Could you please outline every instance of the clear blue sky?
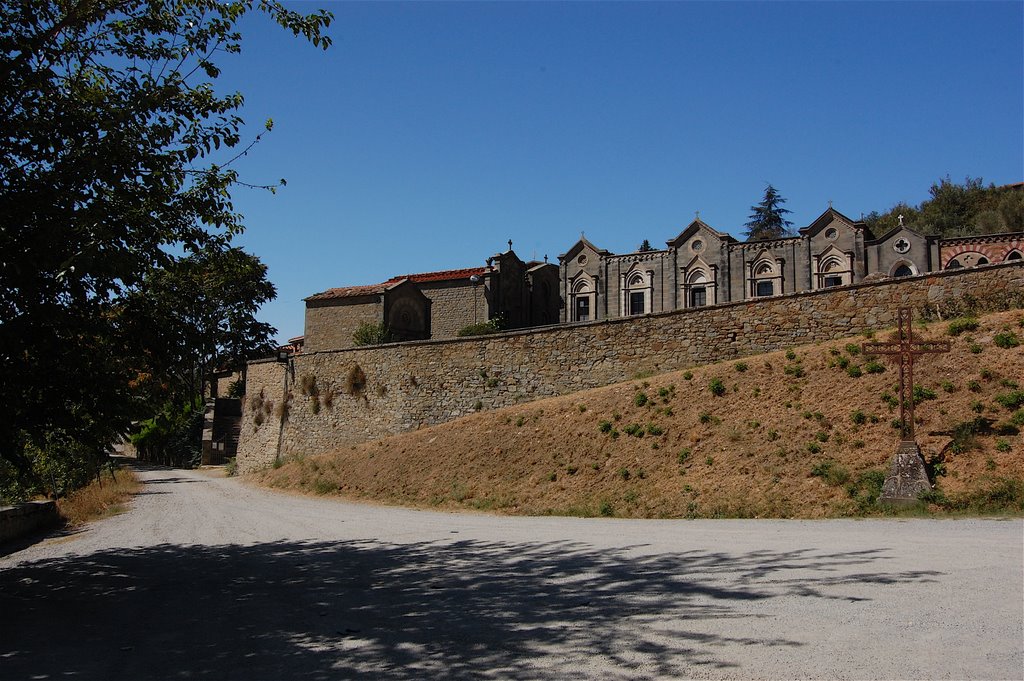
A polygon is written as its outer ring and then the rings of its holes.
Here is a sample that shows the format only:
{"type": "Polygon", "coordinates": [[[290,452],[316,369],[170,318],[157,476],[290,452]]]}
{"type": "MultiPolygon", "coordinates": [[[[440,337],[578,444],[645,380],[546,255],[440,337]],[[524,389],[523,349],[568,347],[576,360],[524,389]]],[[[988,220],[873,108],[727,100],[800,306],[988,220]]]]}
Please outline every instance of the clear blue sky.
{"type": "Polygon", "coordinates": [[[1024,181],[1024,3],[1018,2],[624,3],[325,3],[335,15],[333,47],[324,54],[264,21],[246,23],[243,54],[226,58],[220,88],[240,89],[246,97],[245,117],[254,135],[270,116],[276,127],[237,167],[246,181],[260,183],[286,178],[289,185],[276,195],[239,188],[234,197],[249,229],[239,242],[266,262],[280,297],[261,311],[283,339],[303,331],[303,297],[330,287],[374,283],[402,273],[477,266],[512,240],[519,256],[557,259],[584,231],[591,242],[615,252],[630,252],[646,237],[657,246],[678,233],[695,216],[737,236],[769,181],[787,198],[795,226],[806,226],[829,202],[851,217],[925,199],[931,183],[946,175],[959,182],[969,175],[1000,184],[1024,181]]]}

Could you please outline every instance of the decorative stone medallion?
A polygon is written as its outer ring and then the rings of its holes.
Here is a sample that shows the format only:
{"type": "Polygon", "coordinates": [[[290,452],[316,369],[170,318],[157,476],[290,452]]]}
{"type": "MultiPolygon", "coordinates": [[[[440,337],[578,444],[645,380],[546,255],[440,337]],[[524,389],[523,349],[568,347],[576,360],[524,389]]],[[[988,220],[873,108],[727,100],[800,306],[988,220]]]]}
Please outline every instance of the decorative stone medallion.
{"type": "Polygon", "coordinates": [[[838,238],[838,231],[834,228],[830,228],[825,231],[825,237],[830,240],[834,240],[838,238]]]}
{"type": "Polygon", "coordinates": [[[696,253],[700,252],[704,249],[704,244],[702,240],[698,239],[699,240],[694,240],[691,244],[691,250],[696,253]]]}
{"type": "Polygon", "coordinates": [[[900,254],[904,254],[908,252],[911,248],[910,242],[906,239],[901,237],[894,242],[893,247],[894,251],[900,254]]]}
{"type": "Polygon", "coordinates": [[[581,254],[577,259],[577,263],[580,265],[586,265],[588,261],[588,259],[586,255],[585,254],[581,254]]]}

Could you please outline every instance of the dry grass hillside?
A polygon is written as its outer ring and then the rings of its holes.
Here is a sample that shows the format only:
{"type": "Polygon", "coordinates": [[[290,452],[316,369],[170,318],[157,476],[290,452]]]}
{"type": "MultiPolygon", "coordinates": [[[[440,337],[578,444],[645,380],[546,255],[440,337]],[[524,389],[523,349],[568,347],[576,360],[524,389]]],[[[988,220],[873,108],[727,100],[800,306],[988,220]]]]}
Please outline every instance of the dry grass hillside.
{"type": "MultiPolygon", "coordinates": [[[[886,466],[899,440],[894,367],[860,353],[861,336],[660,375],[470,416],[448,423],[321,455],[292,459],[255,477],[273,487],[394,504],[519,514],[557,514],[644,517],[828,517],[877,513],[875,501],[886,466]]],[[[919,339],[950,339],[952,352],[927,357],[915,366],[918,441],[938,485],[925,510],[932,512],[1004,513],[1024,511],[1024,344],[1024,313],[1018,310],[971,319],[937,322],[914,329],[919,339]]]]}

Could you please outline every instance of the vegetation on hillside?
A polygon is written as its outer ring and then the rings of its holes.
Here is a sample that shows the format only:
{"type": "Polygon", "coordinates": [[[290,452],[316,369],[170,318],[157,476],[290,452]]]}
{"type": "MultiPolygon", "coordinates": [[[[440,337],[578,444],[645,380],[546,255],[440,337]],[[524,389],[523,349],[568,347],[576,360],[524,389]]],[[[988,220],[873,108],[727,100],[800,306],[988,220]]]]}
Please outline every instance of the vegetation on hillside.
{"type": "MultiPolygon", "coordinates": [[[[467,416],[457,421],[321,455],[295,458],[259,476],[267,485],[399,504],[520,514],[649,517],[823,517],[868,515],[884,512],[875,504],[887,466],[899,440],[897,371],[882,358],[866,356],[860,346],[871,334],[653,376],[643,375],[625,383],[467,416]]],[[[915,331],[921,338],[949,338],[952,352],[926,358],[915,365],[917,437],[937,487],[921,501],[923,509],[936,513],[1024,513],[1024,388],[1024,354],[1011,342],[1024,336],[1024,312],[1014,311],[919,325],[915,331]]]]}
{"type": "Polygon", "coordinates": [[[899,215],[903,216],[905,225],[922,233],[950,237],[1024,231],[1024,187],[996,187],[993,183],[985,186],[981,178],[966,178],[963,184],[955,183],[947,176],[931,186],[929,193],[931,197],[915,207],[902,202],[883,213],[873,212],[864,217],[864,221],[877,237],[899,226],[899,215]]]}

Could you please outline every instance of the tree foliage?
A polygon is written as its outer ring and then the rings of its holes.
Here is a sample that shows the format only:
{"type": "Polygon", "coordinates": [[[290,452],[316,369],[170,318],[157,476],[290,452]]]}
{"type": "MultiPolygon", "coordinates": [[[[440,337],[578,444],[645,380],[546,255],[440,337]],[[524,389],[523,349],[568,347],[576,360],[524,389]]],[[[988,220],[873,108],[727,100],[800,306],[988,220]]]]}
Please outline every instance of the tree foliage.
{"type": "Polygon", "coordinates": [[[771,184],[767,184],[762,202],[751,207],[752,213],[749,222],[744,224],[747,228],[745,235],[748,241],[752,241],[778,238],[789,235],[789,228],[793,223],[785,218],[785,214],[792,212],[782,206],[786,201],[771,184]]]}
{"type": "Polygon", "coordinates": [[[872,212],[864,218],[865,223],[879,237],[899,225],[899,215],[903,216],[905,225],[922,233],[950,237],[1024,231],[1024,190],[1018,187],[997,187],[993,184],[984,185],[982,178],[966,178],[962,184],[955,183],[947,176],[931,186],[928,199],[915,207],[902,201],[884,213],[872,212]]]}
{"type": "Polygon", "coordinates": [[[646,252],[655,250],[651,244],[648,239],[644,239],[638,247],[637,250],[639,252],[646,252]]]}
{"type": "Polygon", "coordinates": [[[255,308],[230,297],[215,304],[201,292],[232,289],[215,279],[236,277],[262,301],[274,293],[252,258],[229,246],[231,238],[243,230],[242,218],[233,209],[230,191],[240,181],[231,165],[259,136],[243,147],[242,94],[216,92],[217,60],[242,49],[237,24],[246,13],[261,13],[295,35],[326,49],[331,40],[320,33],[331,21],[330,13],[300,14],[272,0],[41,0],[34,2],[0,1],[0,260],[0,400],[6,408],[0,423],[0,456],[24,471],[29,468],[27,450],[44,446],[49,435],[57,432],[89,449],[102,449],[133,420],[148,415],[187,370],[178,362],[187,356],[200,365],[215,357],[241,357],[265,340],[267,331],[250,316],[255,308]]]}

